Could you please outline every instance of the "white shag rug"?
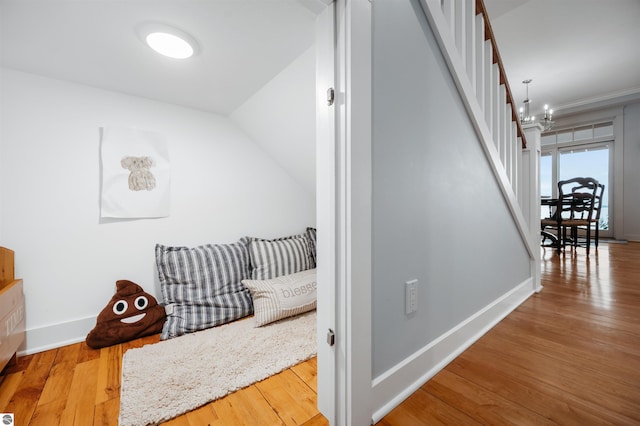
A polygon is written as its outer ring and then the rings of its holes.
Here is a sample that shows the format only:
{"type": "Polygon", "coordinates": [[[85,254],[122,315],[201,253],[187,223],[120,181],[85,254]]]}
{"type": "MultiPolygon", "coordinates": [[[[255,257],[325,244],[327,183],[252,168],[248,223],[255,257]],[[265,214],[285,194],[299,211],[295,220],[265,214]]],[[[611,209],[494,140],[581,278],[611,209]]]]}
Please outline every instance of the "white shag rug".
{"type": "Polygon", "coordinates": [[[295,317],[282,320],[256,329],[254,317],[138,348],[128,350],[123,356],[119,422],[119,426],[134,426],[155,424],[173,418],[275,374],[316,355],[316,312],[312,311],[295,317]]]}

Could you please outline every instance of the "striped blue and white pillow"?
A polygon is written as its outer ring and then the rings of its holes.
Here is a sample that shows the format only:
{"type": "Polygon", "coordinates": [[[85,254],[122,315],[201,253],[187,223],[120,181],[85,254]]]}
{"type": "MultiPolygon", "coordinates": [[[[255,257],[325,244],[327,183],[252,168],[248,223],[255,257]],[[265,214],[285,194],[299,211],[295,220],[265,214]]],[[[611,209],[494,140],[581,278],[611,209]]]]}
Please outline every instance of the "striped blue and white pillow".
{"type": "Polygon", "coordinates": [[[261,280],[270,279],[303,271],[314,268],[315,263],[311,254],[310,242],[306,235],[296,235],[272,240],[254,238],[250,238],[248,244],[251,263],[251,279],[256,280],[261,280]]]}
{"type": "Polygon", "coordinates": [[[243,280],[243,284],[250,290],[253,299],[255,323],[258,327],[312,310],[316,308],[316,292],[317,286],[315,268],[304,271],[267,280],[243,280]]]}
{"type": "Polygon", "coordinates": [[[311,255],[316,266],[317,266],[317,231],[315,227],[307,227],[305,234],[309,240],[310,244],[311,255]]]}
{"type": "Polygon", "coordinates": [[[245,240],[230,244],[206,245],[193,248],[164,246],[159,244],[155,247],[156,260],[163,299],[167,313],[167,319],[162,330],[161,339],[167,339],[226,323],[253,314],[252,300],[248,289],[240,282],[250,277],[249,256],[245,240]]]}

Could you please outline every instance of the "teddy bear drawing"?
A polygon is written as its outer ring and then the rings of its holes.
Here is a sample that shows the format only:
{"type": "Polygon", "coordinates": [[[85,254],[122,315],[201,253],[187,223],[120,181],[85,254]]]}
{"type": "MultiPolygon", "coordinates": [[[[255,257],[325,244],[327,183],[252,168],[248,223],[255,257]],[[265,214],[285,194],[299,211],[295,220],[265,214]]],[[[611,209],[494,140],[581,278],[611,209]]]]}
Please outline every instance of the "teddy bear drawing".
{"type": "Polygon", "coordinates": [[[128,156],[121,159],[121,166],[131,172],[128,178],[128,185],[130,190],[135,191],[145,190],[150,191],[154,189],[156,185],[156,180],[150,169],[154,164],[152,158],[147,156],[140,157],[128,156]]]}

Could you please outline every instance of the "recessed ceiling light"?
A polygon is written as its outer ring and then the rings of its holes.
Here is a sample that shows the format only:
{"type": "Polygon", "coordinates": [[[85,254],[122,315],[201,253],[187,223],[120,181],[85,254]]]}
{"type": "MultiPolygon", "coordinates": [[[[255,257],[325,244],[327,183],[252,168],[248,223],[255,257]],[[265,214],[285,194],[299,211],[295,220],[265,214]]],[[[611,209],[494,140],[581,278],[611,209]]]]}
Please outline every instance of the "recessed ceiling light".
{"type": "Polygon", "coordinates": [[[161,32],[153,32],[155,33],[148,34],[145,39],[148,45],[154,50],[159,53],[169,57],[181,59],[187,58],[192,56],[194,51],[192,47],[188,42],[181,38],[172,34],[161,32]]]}
{"type": "Polygon", "coordinates": [[[183,31],[163,24],[149,23],[139,26],[138,33],[141,39],[150,47],[155,51],[161,54],[172,58],[183,59],[191,57],[198,52],[198,45],[194,38],[183,31]]]}

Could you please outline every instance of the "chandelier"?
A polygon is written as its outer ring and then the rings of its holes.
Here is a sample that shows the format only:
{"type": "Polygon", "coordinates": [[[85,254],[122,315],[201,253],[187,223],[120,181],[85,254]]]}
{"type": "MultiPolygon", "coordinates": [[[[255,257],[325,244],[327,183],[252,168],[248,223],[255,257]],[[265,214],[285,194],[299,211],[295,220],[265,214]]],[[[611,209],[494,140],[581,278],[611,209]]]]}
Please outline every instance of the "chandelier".
{"type": "MultiPolygon", "coordinates": [[[[523,106],[519,110],[519,116],[521,124],[527,124],[535,122],[535,116],[530,115],[530,109],[531,99],[529,99],[529,95],[528,90],[529,85],[532,81],[532,79],[525,79],[522,83],[526,85],[526,98],[523,102],[523,106]]],[[[549,108],[545,103],[544,108],[544,116],[540,123],[544,126],[544,130],[546,131],[550,130],[554,123],[552,120],[553,110],[549,108]]]]}

